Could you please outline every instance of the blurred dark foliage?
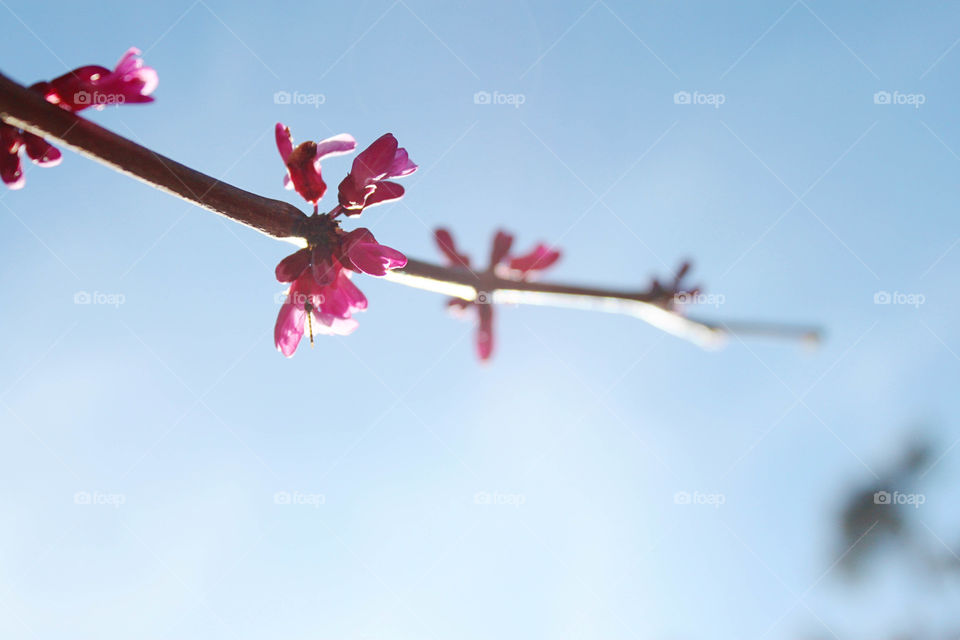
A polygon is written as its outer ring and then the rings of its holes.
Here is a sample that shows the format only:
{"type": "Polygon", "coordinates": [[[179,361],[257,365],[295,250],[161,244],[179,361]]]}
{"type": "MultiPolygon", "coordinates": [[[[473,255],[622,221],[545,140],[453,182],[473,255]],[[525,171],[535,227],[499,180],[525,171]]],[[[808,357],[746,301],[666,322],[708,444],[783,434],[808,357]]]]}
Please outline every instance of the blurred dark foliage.
{"type": "Polygon", "coordinates": [[[840,565],[849,577],[859,578],[882,548],[891,546],[910,550],[915,547],[917,523],[913,517],[917,511],[912,505],[893,502],[891,497],[897,494],[915,494],[919,492],[922,478],[931,465],[933,446],[927,439],[919,439],[909,445],[899,459],[866,484],[856,487],[848,497],[840,515],[840,539],[842,559],[840,565]]]}

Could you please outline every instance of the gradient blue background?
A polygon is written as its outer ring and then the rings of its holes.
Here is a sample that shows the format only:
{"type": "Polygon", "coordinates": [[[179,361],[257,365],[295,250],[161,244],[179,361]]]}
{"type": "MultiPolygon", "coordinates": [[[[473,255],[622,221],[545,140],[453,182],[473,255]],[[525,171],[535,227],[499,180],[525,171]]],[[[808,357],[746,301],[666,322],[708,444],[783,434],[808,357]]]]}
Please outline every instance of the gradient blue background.
{"type": "MultiPolygon", "coordinates": [[[[436,259],[430,229],[446,224],[473,255],[483,257],[498,226],[515,231],[520,245],[556,241],[565,251],[551,278],[634,288],[692,256],[695,280],[725,300],[700,315],[819,323],[828,329],[827,343],[814,352],[786,343],[747,339],[710,354],[626,317],[539,308],[499,308],[495,361],[483,368],[473,360],[472,326],[444,316],[442,297],[365,277],[360,283],[372,305],[350,338],[325,338],[286,361],[271,344],[278,286],[271,271],[290,247],[184,203],[68,152],[56,170],[29,169],[24,191],[0,193],[0,430],[0,636],[7,638],[706,638],[870,637],[910,629],[948,630],[960,590],[955,580],[931,584],[893,555],[860,590],[849,590],[831,568],[843,551],[832,527],[849,483],[870,482],[922,427],[935,434],[937,463],[924,479],[923,544],[956,550],[958,323],[960,125],[957,120],[960,9],[954,2],[798,2],[455,1],[75,3],[2,0],[2,72],[26,84],[87,63],[111,64],[136,44],[161,77],[155,104],[84,113],[101,125],[241,188],[302,204],[281,186],[283,169],[273,143],[273,124],[282,120],[300,141],[350,131],[362,145],[391,130],[421,166],[401,203],[372,209],[362,219],[382,241],[417,257],[436,259]],[[880,90],[925,95],[922,107],[874,104],[880,90]],[[723,507],[674,504],[677,491],[723,494],[723,507]],[[873,304],[877,291],[922,294],[922,307],[873,304]],[[721,107],[675,104],[677,91],[724,94],[721,107]],[[474,104],[477,91],[523,94],[523,106],[474,104]],[[276,91],[323,94],[322,106],[275,104],[276,91]],[[73,304],[80,291],[123,295],[121,306],[73,304]],[[123,496],[122,506],[75,504],[78,491],[123,496]],[[320,506],[276,504],[277,492],[323,495],[320,506]],[[476,504],[481,492],[523,504],[476,504]]],[[[348,170],[348,157],[324,164],[333,185],[348,170]]]]}

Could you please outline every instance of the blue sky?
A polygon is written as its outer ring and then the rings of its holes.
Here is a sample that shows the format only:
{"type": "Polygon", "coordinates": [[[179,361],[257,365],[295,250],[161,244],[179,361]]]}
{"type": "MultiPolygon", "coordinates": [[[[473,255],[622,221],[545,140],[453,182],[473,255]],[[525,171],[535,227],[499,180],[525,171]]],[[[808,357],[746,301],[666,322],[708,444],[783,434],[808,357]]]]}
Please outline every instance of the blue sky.
{"type": "MultiPolygon", "coordinates": [[[[23,191],[0,193],[1,327],[0,446],[0,635],[13,638],[567,638],[715,638],[868,637],[917,628],[945,630],[959,585],[925,583],[896,555],[855,592],[831,569],[842,552],[831,526],[849,485],[871,482],[922,429],[934,437],[937,462],[924,477],[925,504],[915,514],[923,545],[958,552],[949,486],[960,466],[955,395],[960,367],[955,279],[960,269],[958,90],[960,9],[950,2],[870,2],[380,1],[264,4],[207,0],[136,4],[3,1],[2,73],[27,84],[88,63],[112,64],[132,44],[161,75],[155,103],[89,113],[91,120],[173,158],[250,191],[300,204],[283,186],[272,126],[282,120],[300,141],[349,131],[363,145],[391,130],[420,165],[402,202],[368,211],[363,220],[381,241],[419,258],[437,259],[430,230],[444,224],[474,256],[484,255],[496,227],[515,231],[520,245],[556,241],[565,254],[550,276],[556,280],[638,288],[690,256],[695,280],[724,301],[700,316],[819,323],[828,336],[819,351],[766,340],[735,340],[720,352],[706,352],[625,317],[540,308],[498,308],[496,360],[485,368],[473,360],[472,326],[445,316],[442,297],[367,278],[360,283],[371,304],[354,336],[324,339],[286,361],[271,344],[278,286],[271,270],[290,248],[71,154],[55,169],[29,169],[23,191]],[[676,504],[676,492],[723,498],[723,505],[676,504]],[[282,91],[319,96],[314,104],[276,104],[282,91]],[[121,304],[74,304],[81,291],[121,304]],[[477,92],[500,96],[501,104],[477,104],[477,92]]],[[[349,158],[324,164],[331,183],[349,169],[349,158]]]]}

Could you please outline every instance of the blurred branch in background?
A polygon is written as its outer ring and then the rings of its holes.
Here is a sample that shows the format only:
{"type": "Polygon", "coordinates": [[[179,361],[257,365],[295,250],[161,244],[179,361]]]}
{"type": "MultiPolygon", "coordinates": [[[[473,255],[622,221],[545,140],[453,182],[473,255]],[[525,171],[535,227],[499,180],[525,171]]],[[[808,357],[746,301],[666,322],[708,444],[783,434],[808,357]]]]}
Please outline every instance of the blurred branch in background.
{"type": "MultiPolygon", "coordinates": [[[[951,545],[960,540],[960,522],[951,523],[956,528],[948,537],[930,527],[931,513],[923,510],[935,506],[927,498],[935,479],[931,473],[952,447],[941,448],[926,434],[914,434],[893,460],[872,479],[847,490],[836,521],[836,547],[829,552],[835,558],[846,588],[862,597],[882,583],[882,576],[892,577],[900,584],[926,585],[916,596],[922,600],[953,594],[960,578],[960,559],[951,545]]],[[[921,640],[959,637],[956,629],[930,631],[943,621],[927,620],[920,610],[908,609],[911,628],[898,634],[887,631],[883,636],[903,640],[921,640]]],[[[883,624],[904,624],[892,616],[878,619],[883,624]]]]}
{"type": "Polygon", "coordinates": [[[925,438],[919,438],[909,444],[900,457],[875,479],[853,490],[847,498],[841,512],[839,525],[841,552],[846,551],[840,563],[849,578],[860,579],[869,571],[871,565],[885,545],[890,550],[914,554],[923,567],[930,569],[941,567],[947,559],[947,565],[957,565],[954,558],[942,559],[941,549],[932,551],[917,540],[917,529],[920,525],[917,515],[918,508],[926,502],[926,495],[920,491],[922,482],[933,465],[933,444],[925,438]]]}
{"type": "MultiPolygon", "coordinates": [[[[50,140],[158,189],[275,238],[305,247],[304,226],[308,216],[291,204],[254,194],[201,173],[47,102],[42,96],[0,74],[0,119],[27,132],[50,140]]],[[[681,312],[691,296],[678,285],[665,287],[655,280],[647,289],[629,291],[511,279],[489,272],[476,273],[472,270],[445,266],[410,258],[405,268],[390,272],[387,277],[390,281],[471,301],[490,299],[486,302],[554,306],[624,314],[638,318],[664,331],[705,348],[720,347],[728,337],[735,335],[797,339],[814,344],[820,342],[820,330],[814,327],[754,322],[726,322],[695,319],[681,312]]]]}

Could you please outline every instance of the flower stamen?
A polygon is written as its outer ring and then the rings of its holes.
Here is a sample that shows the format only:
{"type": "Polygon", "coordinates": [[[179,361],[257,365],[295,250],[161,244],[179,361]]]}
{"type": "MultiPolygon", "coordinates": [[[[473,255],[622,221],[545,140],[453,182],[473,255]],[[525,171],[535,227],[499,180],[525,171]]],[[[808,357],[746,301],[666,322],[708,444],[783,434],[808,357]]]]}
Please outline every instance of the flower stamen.
{"type": "Polygon", "coordinates": [[[308,331],[311,347],[312,349],[314,346],[314,335],[312,327],[312,315],[313,305],[308,301],[305,305],[305,309],[307,316],[308,331]]]}

